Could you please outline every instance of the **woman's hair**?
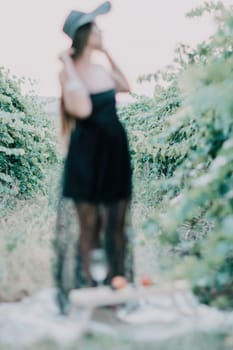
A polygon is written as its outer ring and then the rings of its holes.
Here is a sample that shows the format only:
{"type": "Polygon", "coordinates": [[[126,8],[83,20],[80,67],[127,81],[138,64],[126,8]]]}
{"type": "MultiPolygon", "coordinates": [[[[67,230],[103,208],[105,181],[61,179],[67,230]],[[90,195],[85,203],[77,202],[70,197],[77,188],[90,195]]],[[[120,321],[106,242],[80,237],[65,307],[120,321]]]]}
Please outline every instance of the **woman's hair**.
{"type": "Polygon", "coordinates": [[[93,25],[93,22],[91,22],[83,25],[76,31],[72,44],[72,48],[73,48],[75,52],[72,56],[75,59],[81,55],[86,45],[93,25]]]}
{"type": "MultiPolygon", "coordinates": [[[[93,22],[90,22],[79,27],[75,34],[71,47],[74,49],[74,53],[73,53],[71,58],[76,59],[80,56],[81,56],[87,44],[90,33],[92,28],[93,22]]],[[[68,114],[65,108],[63,96],[61,96],[60,103],[61,126],[62,135],[65,136],[69,135],[75,124],[75,118],[68,114]]]]}

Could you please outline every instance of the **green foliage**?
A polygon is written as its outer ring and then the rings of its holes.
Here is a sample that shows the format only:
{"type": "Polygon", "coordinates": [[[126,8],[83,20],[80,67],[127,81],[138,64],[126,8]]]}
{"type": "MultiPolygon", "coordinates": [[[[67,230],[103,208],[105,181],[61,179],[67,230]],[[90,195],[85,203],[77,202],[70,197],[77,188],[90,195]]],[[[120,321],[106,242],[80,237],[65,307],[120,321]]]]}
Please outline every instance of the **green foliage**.
{"type": "Polygon", "coordinates": [[[25,96],[21,93],[22,84],[26,81],[23,79],[19,79],[10,76],[9,70],[5,70],[1,67],[0,72],[0,200],[2,201],[7,197],[14,197],[23,198],[30,197],[35,191],[44,190],[44,184],[43,182],[46,170],[46,166],[55,162],[57,158],[55,147],[55,135],[51,122],[45,114],[41,106],[32,94],[25,96]]]}
{"type": "Polygon", "coordinates": [[[224,8],[222,1],[218,1],[212,2],[214,1],[208,1],[210,2],[205,1],[203,6],[197,7],[193,10],[192,10],[186,15],[189,17],[196,17],[201,16],[206,12],[210,12],[208,13],[214,12],[217,10],[223,10],[224,8]]]}
{"type": "MultiPolygon", "coordinates": [[[[178,74],[172,71],[165,74],[162,72],[157,72],[155,79],[157,80],[153,99],[149,97],[133,95],[137,101],[134,103],[121,108],[119,112],[122,121],[126,123],[129,134],[132,152],[134,169],[138,174],[146,172],[147,174],[151,173],[155,174],[159,177],[166,176],[172,173],[175,165],[168,161],[171,149],[170,145],[174,145],[179,137],[179,132],[174,132],[170,139],[170,144],[166,145],[166,149],[164,148],[163,139],[166,133],[167,126],[172,113],[177,110],[181,103],[181,99],[179,91],[177,87],[177,78],[178,74]],[[167,87],[162,86],[160,79],[166,79],[167,87]]],[[[176,147],[176,152],[172,152],[171,157],[174,157],[174,163],[179,163],[180,159],[185,156],[185,152],[182,151],[180,147],[176,147]]],[[[186,131],[181,130],[180,134],[186,131]]]]}
{"type": "Polygon", "coordinates": [[[132,132],[131,143],[136,169],[147,170],[146,174],[151,177],[150,194],[154,207],[151,217],[156,223],[155,234],[160,234],[161,242],[170,246],[172,252],[182,257],[179,264],[174,266],[174,273],[179,276],[187,276],[193,284],[193,289],[202,302],[224,308],[233,307],[232,299],[233,291],[233,193],[232,189],[233,177],[233,45],[232,37],[233,31],[233,7],[224,7],[221,2],[216,3],[206,3],[201,7],[188,13],[190,17],[202,15],[205,11],[214,13],[218,27],[216,33],[210,38],[193,49],[185,45],[179,45],[176,50],[176,55],[172,66],[167,67],[166,71],[147,75],[140,80],[154,78],[156,82],[154,98],[148,101],[141,97],[137,103],[126,107],[122,117],[132,132]],[[141,104],[147,107],[145,112],[141,104]]]}

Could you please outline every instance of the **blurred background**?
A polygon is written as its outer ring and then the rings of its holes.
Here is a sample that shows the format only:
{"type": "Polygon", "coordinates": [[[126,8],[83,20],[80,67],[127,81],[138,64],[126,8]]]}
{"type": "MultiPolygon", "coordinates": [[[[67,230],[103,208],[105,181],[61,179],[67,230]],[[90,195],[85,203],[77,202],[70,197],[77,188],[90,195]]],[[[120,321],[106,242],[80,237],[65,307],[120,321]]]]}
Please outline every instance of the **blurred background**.
{"type": "MultiPolygon", "coordinates": [[[[71,42],[61,30],[67,14],[74,8],[88,13],[105,0],[7,0],[0,0],[0,36],[1,48],[0,71],[0,350],[84,350],[166,350],[233,350],[233,188],[233,5],[233,0],[218,1],[182,0],[112,0],[112,12],[96,19],[103,32],[105,46],[129,80],[132,93],[117,94],[118,114],[128,133],[134,176],[134,195],[132,203],[132,224],[129,231],[135,232],[135,278],[139,286],[152,283],[159,287],[169,282],[168,295],[160,293],[147,300],[143,299],[126,320],[111,318],[111,310],[98,310],[94,319],[96,332],[81,339],[76,337],[81,322],[62,320],[58,314],[54,296],[55,288],[54,267],[58,266],[54,246],[56,219],[65,154],[67,144],[60,134],[59,101],[60,91],[58,76],[61,66],[58,56],[61,50],[68,48],[71,42]],[[179,294],[172,283],[178,279],[190,285],[187,291],[179,294]],[[189,18],[184,15],[189,12],[189,18]]],[[[109,62],[103,54],[96,52],[94,59],[108,66],[109,62]]],[[[70,277],[71,265],[67,265],[66,271],[70,277]]],[[[67,254],[68,261],[72,261],[71,255],[67,254]]]]}

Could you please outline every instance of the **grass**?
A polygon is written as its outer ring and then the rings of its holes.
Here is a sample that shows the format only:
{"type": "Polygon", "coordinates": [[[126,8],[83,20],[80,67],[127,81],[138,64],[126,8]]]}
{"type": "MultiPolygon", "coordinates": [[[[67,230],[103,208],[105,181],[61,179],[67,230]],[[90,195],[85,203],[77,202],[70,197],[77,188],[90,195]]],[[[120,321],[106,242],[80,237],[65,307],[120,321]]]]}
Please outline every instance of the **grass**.
{"type": "Polygon", "coordinates": [[[45,286],[51,286],[53,282],[51,276],[50,264],[52,257],[51,240],[53,236],[56,211],[55,212],[56,205],[55,196],[56,190],[54,178],[57,175],[58,165],[48,171],[48,193],[45,195],[39,195],[34,199],[17,201],[15,207],[9,210],[7,214],[0,219],[0,300],[7,301],[19,300],[24,296],[32,294],[45,286]]]}
{"type": "MultiPolygon", "coordinates": [[[[97,335],[85,337],[77,342],[79,343],[69,346],[59,345],[50,341],[43,341],[43,342],[28,346],[23,346],[23,350],[145,350],[204,350],[233,350],[233,338],[224,334],[210,334],[198,333],[175,338],[165,341],[149,343],[151,342],[131,342],[127,340],[119,339],[111,337],[97,335]]],[[[15,350],[15,347],[8,346],[4,347],[0,346],[0,350],[15,350]]]]}

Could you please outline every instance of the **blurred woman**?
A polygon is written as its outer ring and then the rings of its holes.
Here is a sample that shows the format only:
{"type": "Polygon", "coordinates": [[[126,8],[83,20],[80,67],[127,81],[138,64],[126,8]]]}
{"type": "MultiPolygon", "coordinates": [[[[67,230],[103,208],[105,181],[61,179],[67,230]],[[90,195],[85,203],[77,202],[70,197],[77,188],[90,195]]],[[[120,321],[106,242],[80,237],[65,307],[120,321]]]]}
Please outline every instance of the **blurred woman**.
{"type": "Polygon", "coordinates": [[[62,179],[62,190],[58,209],[56,245],[57,251],[56,281],[59,288],[58,299],[62,312],[65,312],[65,299],[67,302],[67,294],[70,289],[88,286],[96,286],[96,282],[91,273],[89,264],[91,250],[101,247],[106,253],[108,265],[108,272],[103,284],[109,285],[114,276],[125,276],[129,281],[133,281],[132,251],[129,238],[129,229],[127,229],[127,214],[129,210],[132,197],[132,173],[130,153],[126,131],[118,118],[116,106],[116,93],[121,92],[130,92],[130,87],[126,78],[112,58],[103,44],[102,32],[95,20],[96,16],[109,12],[111,5],[108,0],[91,12],[71,11],[64,24],[63,30],[72,40],[71,48],[62,52],[59,57],[63,66],[59,76],[61,88],[61,117],[62,133],[68,140],[68,149],[65,161],[62,179]],[[111,66],[111,71],[107,71],[104,66],[92,62],[92,55],[95,50],[99,50],[107,56],[111,66]],[[69,246],[74,247],[74,264],[68,264],[71,255],[69,246]],[[69,223],[76,218],[76,224],[69,223]],[[72,234],[76,236],[72,239],[70,238],[72,234]],[[72,278],[68,277],[71,272],[72,278]],[[74,272],[72,276],[71,268],[74,272]]]}

